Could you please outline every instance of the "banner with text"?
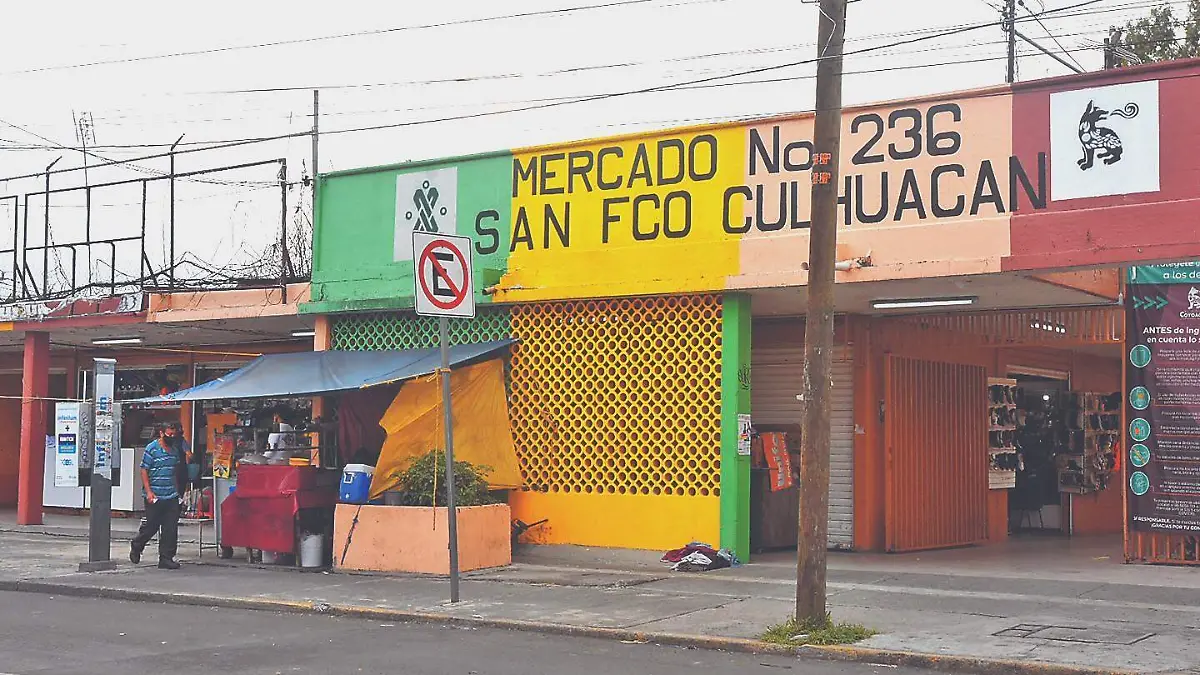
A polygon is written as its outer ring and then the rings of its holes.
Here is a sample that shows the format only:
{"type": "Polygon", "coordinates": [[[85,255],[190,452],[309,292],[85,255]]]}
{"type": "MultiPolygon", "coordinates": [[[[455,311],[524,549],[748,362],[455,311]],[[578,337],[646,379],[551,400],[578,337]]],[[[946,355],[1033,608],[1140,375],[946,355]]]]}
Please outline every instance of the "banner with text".
{"type": "Polygon", "coordinates": [[[1200,264],[1188,263],[1131,271],[1127,305],[1126,369],[1127,373],[1128,496],[1131,527],[1139,531],[1200,533],[1200,282],[1189,273],[1200,271],[1200,264]]]}

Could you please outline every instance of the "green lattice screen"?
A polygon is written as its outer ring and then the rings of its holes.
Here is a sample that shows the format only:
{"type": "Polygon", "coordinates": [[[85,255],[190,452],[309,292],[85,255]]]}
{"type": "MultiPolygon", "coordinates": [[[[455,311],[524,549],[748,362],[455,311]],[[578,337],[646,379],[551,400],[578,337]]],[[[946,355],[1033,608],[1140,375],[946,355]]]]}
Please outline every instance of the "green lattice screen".
{"type": "MultiPolygon", "coordinates": [[[[334,317],[332,324],[332,349],[344,351],[372,351],[432,348],[437,346],[438,322],[436,318],[418,316],[411,313],[381,312],[334,317]]],[[[505,307],[480,307],[474,319],[453,319],[449,325],[451,345],[470,344],[503,339],[511,336],[510,311],[505,307]]]]}

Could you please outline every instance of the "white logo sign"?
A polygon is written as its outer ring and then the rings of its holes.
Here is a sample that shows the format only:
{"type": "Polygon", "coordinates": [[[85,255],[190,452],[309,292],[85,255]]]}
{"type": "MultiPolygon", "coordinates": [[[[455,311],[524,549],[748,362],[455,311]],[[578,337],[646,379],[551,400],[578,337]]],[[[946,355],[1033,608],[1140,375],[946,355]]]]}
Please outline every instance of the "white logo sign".
{"type": "Polygon", "coordinates": [[[1192,287],[1189,292],[1188,297],[1189,306],[1188,310],[1191,311],[1200,310],[1200,291],[1196,287],[1192,287]]]}
{"type": "Polygon", "coordinates": [[[414,232],[456,234],[457,168],[452,167],[429,171],[397,175],[396,188],[394,261],[405,261],[414,260],[413,237],[414,232]]]}
{"type": "Polygon", "coordinates": [[[471,241],[469,237],[452,236],[416,232],[412,233],[412,246],[418,257],[414,263],[415,308],[418,315],[429,316],[471,318],[475,316],[475,303],[472,276],[471,241]]]}
{"type": "Polygon", "coordinates": [[[1055,93],[1050,95],[1051,195],[1054,201],[1105,196],[1157,192],[1160,188],[1159,89],[1158,80],[1055,93]]]}

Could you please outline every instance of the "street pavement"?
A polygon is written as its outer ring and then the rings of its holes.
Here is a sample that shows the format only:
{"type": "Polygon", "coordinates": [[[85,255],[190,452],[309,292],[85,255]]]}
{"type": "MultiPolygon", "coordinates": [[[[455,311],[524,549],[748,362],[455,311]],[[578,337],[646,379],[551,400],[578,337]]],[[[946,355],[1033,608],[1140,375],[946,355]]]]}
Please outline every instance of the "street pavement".
{"type": "MultiPolygon", "coordinates": [[[[739,639],[753,638],[789,614],[794,594],[794,553],[756,556],[754,564],[703,574],[672,573],[656,562],[656,553],[572,547],[522,547],[512,567],[466,574],[462,588],[463,603],[448,605],[446,580],[428,577],[309,573],[273,568],[219,564],[209,551],[203,565],[184,557],[184,569],[174,573],[126,563],[113,572],[80,575],[75,568],[86,556],[86,542],[58,529],[56,535],[12,530],[0,524],[0,587],[53,591],[57,588],[85,594],[215,604],[251,600],[310,610],[316,605],[441,616],[470,621],[513,622],[568,628],[739,639]]],[[[863,647],[939,656],[1017,660],[1027,663],[1159,673],[1200,669],[1200,570],[1120,564],[1111,555],[1113,540],[1064,539],[1050,556],[1043,541],[905,556],[835,555],[830,558],[830,602],[835,619],[859,622],[881,632],[863,647]]],[[[127,543],[114,542],[114,558],[123,559],[127,543]]]]}
{"type": "Polygon", "coordinates": [[[6,675],[130,675],[134,673],[160,673],[174,675],[328,673],[431,675],[645,675],[693,675],[705,673],[828,675],[918,675],[921,671],[864,664],[800,661],[796,657],[721,652],[494,629],[394,623],[357,619],[167,605],[45,595],[0,592],[0,671],[6,675]]]}

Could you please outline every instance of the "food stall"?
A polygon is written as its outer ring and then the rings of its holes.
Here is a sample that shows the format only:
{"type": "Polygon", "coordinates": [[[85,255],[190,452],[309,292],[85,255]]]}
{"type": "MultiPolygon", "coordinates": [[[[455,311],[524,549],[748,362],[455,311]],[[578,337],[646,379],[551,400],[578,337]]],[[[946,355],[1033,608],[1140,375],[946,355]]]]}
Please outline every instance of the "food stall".
{"type": "MultiPolygon", "coordinates": [[[[203,419],[206,468],[216,482],[215,496],[218,538],[222,557],[233,555],[237,549],[249,549],[251,560],[295,556],[302,567],[325,567],[331,564],[333,516],[342,468],[362,447],[339,448],[339,423],[356,416],[353,409],[339,410],[339,401],[354,402],[364,391],[435,373],[441,362],[437,348],[389,352],[306,352],[263,355],[235,370],[187,389],[142,399],[142,404],[196,404],[194,414],[203,419]],[[322,396],[330,404],[323,418],[313,418],[312,398],[322,396]],[[320,559],[320,565],[312,564],[314,555],[320,559]]],[[[452,347],[451,366],[475,362],[510,346],[511,340],[452,347]]]]}

